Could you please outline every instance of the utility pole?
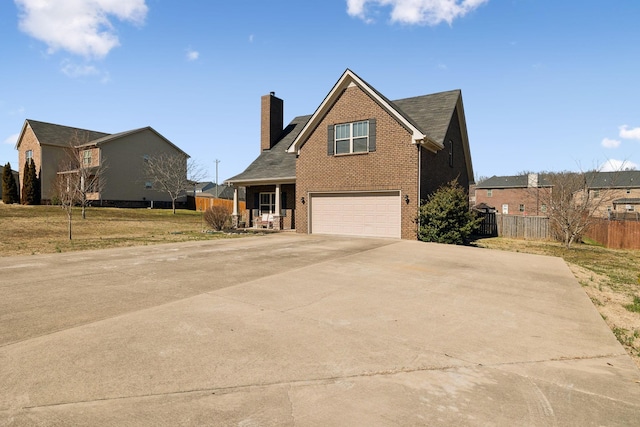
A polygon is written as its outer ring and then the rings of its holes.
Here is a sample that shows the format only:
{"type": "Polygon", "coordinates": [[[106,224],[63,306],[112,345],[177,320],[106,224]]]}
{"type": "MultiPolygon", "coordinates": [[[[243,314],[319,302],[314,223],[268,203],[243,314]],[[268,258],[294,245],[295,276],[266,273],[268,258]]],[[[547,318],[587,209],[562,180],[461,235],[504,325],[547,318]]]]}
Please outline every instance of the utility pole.
{"type": "Polygon", "coordinates": [[[217,199],[219,194],[218,189],[218,165],[220,162],[220,160],[216,159],[215,158],[216,174],[216,182],[215,180],[216,188],[216,197],[217,199]]]}

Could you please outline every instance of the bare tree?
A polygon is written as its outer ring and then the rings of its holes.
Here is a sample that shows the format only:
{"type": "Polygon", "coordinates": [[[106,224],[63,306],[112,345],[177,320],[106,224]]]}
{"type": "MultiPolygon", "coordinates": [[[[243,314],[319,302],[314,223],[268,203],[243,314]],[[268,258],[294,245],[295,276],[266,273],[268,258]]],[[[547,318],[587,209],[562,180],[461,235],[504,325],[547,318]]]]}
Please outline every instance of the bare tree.
{"type": "Polygon", "coordinates": [[[86,208],[95,195],[99,195],[105,187],[106,182],[105,177],[106,165],[101,158],[99,149],[90,144],[88,133],[77,131],[69,142],[68,146],[65,150],[65,157],[58,166],[59,173],[62,173],[67,176],[69,191],[75,191],[74,202],[80,206],[82,218],[86,220],[86,208]]]}
{"type": "Polygon", "coordinates": [[[54,199],[59,203],[67,215],[68,223],[68,236],[69,240],[72,240],[72,219],[73,207],[77,204],[79,199],[78,186],[79,184],[78,175],[72,171],[66,172],[59,172],[56,177],[52,187],[54,199]]]}
{"type": "Polygon", "coordinates": [[[187,190],[193,188],[195,182],[202,180],[204,173],[203,169],[186,155],[179,153],[171,154],[164,153],[146,158],[144,163],[145,175],[151,184],[153,189],[167,193],[171,199],[173,212],[175,215],[176,209],[176,200],[180,197],[186,194],[187,190]]]}
{"type": "MultiPolygon", "coordinates": [[[[567,248],[580,239],[587,229],[605,213],[607,207],[615,197],[615,192],[610,185],[605,187],[596,183],[599,178],[600,171],[578,172],[563,171],[538,174],[547,185],[531,189],[536,191],[540,202],[549,217],[552,227],[556,232],[559,238],[567,248]]],[[[610,178],[615,181],[615,175],[610,178]]]]}

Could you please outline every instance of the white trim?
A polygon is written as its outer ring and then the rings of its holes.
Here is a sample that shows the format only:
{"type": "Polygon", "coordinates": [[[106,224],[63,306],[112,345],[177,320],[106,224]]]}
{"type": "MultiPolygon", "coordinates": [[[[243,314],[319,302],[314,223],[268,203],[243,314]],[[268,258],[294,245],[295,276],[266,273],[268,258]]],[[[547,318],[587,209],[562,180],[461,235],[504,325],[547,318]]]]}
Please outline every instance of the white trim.
{"type": "Polygon", "coordinates": [[[335,99],[340,95],[342,91],[348,87],[358,86],[372,98],[376,102],[412,133],[412,140],[415,143],[428,143],[437,147],[440,145],[431,140],[419,130],[374,90],[354,73],[351,70],[347,69],[337,82],[287,150],[288,153],[299,153],[302,144],[316,128],[319,122],[330,109],[333,104],[335,99]]]}

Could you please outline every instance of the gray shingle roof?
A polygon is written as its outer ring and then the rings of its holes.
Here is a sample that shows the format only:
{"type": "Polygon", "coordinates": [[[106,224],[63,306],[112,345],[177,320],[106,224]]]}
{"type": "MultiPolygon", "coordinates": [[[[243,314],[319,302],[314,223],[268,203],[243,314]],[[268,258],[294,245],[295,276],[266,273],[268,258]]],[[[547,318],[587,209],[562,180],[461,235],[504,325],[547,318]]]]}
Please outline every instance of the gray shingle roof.
{"type": "MultiPolygon", "coordinates": [[[[483,181],[476,186],[477,189],[485,189],[508,188],[524,188],[528,187],[528,175],[519,175],[515,176],[493,176],[483,181]]],[[[538,175],[538,186],[542,187],[550,185],[543,175],[538,175]]]]}
{"type": "Polygon", "coordinates": [[[72,127],[37,121],[29,119],[26,121],[31,127],[38,140],[41,145],[49,145],[61,147],[68,147],[71,142],[77,148],[91,146],[97,146],[135,133],[149,131],[154,133],[177,150],[188,156],[186,153],[150,126],[134,129],[113,134],[72,127]]]}
{"type": "Polygon", "coordinates": [[[398,111],[414,124],[426,135],[435,142],[443,143],[448,129],[458,100],[461,95],[461,90],[453,90],[449,91],[398,100],[390,102],[397,107],[398,111]]]}
{"type": "Polygon", "coordinates": [[[59,125],[50,123],[42,122],[28,119],[27,122],[30,126],[41,144],[58,146],[63,147],[68,147],[70,142],[74,143],[74,146],[79,146],[91,141],[109,136],[111,134],[95,131],[59,125]]]}
{"type": "Polygon", "coordinates": [[[229,183],[237,183],[266,180],[295,180],[296,170],[296,157],[295,153],[287,153],[287,149],[311,117],[311,115],[295,117],[291,122],[284,130],[281,138],[271,149],[261,152],[257,159],[249,165],[244,172],[226,180],[229,183]]]}
{"type": "Polygon", "coordinates": [[[622,199],[617,199],[613,201],[613,204],[640,204],[640,198],[620,198],[622,199]]]}
{"type": "MultiPolygon", "coordinates": [[[[392,101],[388,101],[398,112],[435,142],[443,143],[461,92],[459,89],[450,91],[392,101]]],[[[225,182],[234,183],[247,182],[264,180],[295,179],[295,154],[285,152],[293,142],[312,115],[296,117],[287,127],[283,133],[283,137],[271,150],[263,151],[258,157],[244,172],[229,179],[225,182]]],[[[385,99],[383,95],[376,92],[385,99]]]]}
{"type": "Polygon", "coordinates": [[[605,172],[592,172],[588,173],[589,177],[587,179],[590,188],[594,189],[601,188],[640,188],[640,171],[633,170],[631,171],[605,172]]]}

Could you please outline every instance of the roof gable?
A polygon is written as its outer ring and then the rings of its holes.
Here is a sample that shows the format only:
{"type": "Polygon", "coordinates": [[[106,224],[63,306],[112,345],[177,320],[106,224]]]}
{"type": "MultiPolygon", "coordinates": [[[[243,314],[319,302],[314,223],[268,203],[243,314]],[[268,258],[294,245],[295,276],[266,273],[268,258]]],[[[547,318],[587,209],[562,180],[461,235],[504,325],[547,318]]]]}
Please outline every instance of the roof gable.
{"type": "Polygon", "coordinates": [[[420,127],[416,121],[399,109],[399,107],[389,100],[349,69],[347,69],[339,79],[292,143],[288,150],[291,154],[298,152],[326,114],[331,108],[340,95],[347,87],[356,86],[365,92],[387,112],[391,115],[412,134],[412,138],[415,143],[422,143],[434,152],[443,148],[443,144],[429,138],[420,127]]]}
{"type": "Polygon", "coordinates": [[[96,139],[110,135],[107,133],[101,132],[49,123],[27,119],[24,124],[15,148],[18,149],[27,126],[31,128],[36,137],[40,145],[48,145],[62,147],[68,147],[71,142],[76,146],[80,146],[96,139]]]}

